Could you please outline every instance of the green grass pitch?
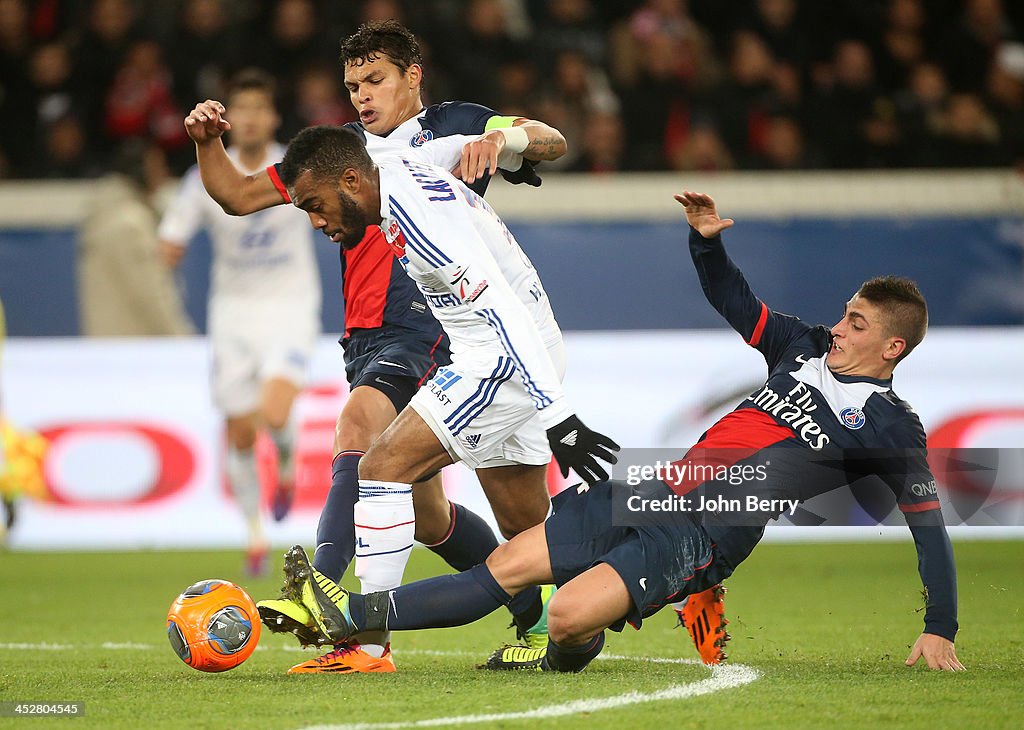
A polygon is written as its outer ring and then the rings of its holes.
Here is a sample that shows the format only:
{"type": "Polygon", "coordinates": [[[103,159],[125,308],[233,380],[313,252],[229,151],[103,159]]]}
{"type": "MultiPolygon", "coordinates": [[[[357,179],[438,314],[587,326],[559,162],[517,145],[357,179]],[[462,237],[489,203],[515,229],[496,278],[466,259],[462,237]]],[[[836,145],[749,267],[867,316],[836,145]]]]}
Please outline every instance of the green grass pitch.
{"type": "MultiPolygon", "coordinates": [[[[292,650],[293,641],[265,632],[255,655],[234,671],[210,676],[185,667],[172,652],[163,629],[166,610],[177,593],[198,579],[218,577],[239,581],[258,599],[277,593],[278,575],[255,581],[242,580],[238,552],[170,552],[54,554],[0,553],[0,701],[85,701],[85,716],[77,719],[0,719],[0,728],[297,728],[364,723],[409,727],[417,721],[448,718],[426,726],[441,727],[463,719],[463,727],[551,728],[738,728],[841,727],[960,728],[1021,727],[1024,710],[1024,542],[957,542],[961,628],[957,653],[969,671],[957,674],[905,668],[902,663],[921,628],[921,602],[914,547],[909,543],[762,545],[729,582],[730,662],[757,670],[756,681],[698,696],[642,702],[601,710],[596,700],[707,682],[712,673],[696,664],[653,662],[652,658],[696,657],[670,610],[651,618],[642,630],[609,635],[605,653],[617,657],[597,661],[582,675],[488,673],[473,667],[512,635],[501,612],[466,628],[403,634],[396,641],[396,675],[285,675],[287,667],[313,655],[292,650]],[[559,706],[590,699],[567,716],[464,722],[467,716],[498,715],[559,706]]],[[[406,578],[424,577],[444,570],[440,561],[425,550],[415,550],[406,578]]]]}

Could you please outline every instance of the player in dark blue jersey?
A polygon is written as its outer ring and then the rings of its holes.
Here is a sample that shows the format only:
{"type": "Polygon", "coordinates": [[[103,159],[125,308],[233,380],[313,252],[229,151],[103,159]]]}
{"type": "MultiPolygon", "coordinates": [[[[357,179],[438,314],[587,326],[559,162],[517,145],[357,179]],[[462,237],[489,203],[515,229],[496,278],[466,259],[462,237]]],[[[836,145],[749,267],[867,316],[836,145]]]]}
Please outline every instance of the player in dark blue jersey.
{"type": "MultiPolygon", "coordinates": [[[[370,228],[358,246],[341,251],[346,330],[342,340],[351,392],[337,421],[332,485],[319,523],[314,566],[338,580],[354,556],[353,506],[358,496],[358,460],[394,419],[437,366],[449,362],[447,338],[429,312],[421,293],[405,273],[378,228],[370,228]]],[[[503,116],[481,105],[451,102],[424,107],[421,94],[422,61],[417,39],[398,22],[368,23],[342,41],[340,58],[351,100],[359,114],[359,122],[347,125],[362,135],[368,146],[416,147],[429,139],[457,134],[482,136],[464,146],[458,168],[461,179],[482,194],[506,145],[513,145],[525,159],[518,171],[501,173],[512,183],[540,184],[532,163],[556,159],[566,152],[565,140],[558,131],[539,121],[503,116]]],[[[226,156],[219,136],[230,127],[221,104],[210,99],[196,106],[184,123],[195,144],[203,183],[214,199],[229,213],[242,215],[291,201],[273,166],[255,175],[243,176],[226,156]]],[[[416,539],[428,545],[458,571],[480,563],[497,545],[497,539],[482,518],[446,499],[438,477],[415,488],[416,539]]],[[[545,470],[525,467],[515,476],[508,470],[481,470],[478,476],[504,536],[510,537],[543,521],[549,509],[545,470]]],[[[387,649],[365,640],[361,646],[347,646],[292,669],[297,672],[394,671],[387,649]]],[[[522,596],[512,608],[521,626],[542,625],[539,594],[522,596]]]]}
{"type": "Polygon", "coordinates": [[[580,671],[602,650],[605,629],[621,630],[627,621],[639,628],[642,619],[681,597],[711,588],[730,575],[760,540],[767,522],[804,500],[861,479],[878,479],[893,495],[913,534],[927,599],[923,630],[905,663],[912,665],[922,656],[933,669],[962,670],[953,642],[958,628],[955,567],[932,476],[925,458],[925,435],[917,415],[891,390],[893,369],[923,338],[927,325],[926,301],[908,279],[884,277],[867,281],[847,303],[842,319],[830,329],[772,311],[754,296],[742,274],[726,253],[719,234],[734,222],[720,219],[710,196],[687,192],[679,197],[691,226],[690,251],[708,300],[747,341],[764,355],[770,372],[766,383],[708,430],[684,457],[663,471],[664,480],[583,484],[556,497],[554,515],[495,550],[484,564],[463,573],[416,582],[385,593],[361,595],[342,592],[312,569],[300,547],[293,548],[285,559],[294,594],[311,580],[334,599],[317,598],[319,609],[332,619],[335,639],[363,629],[400,630],[462,625],[492,612],[528,586],[554,581],[559,587],[548,608],[549,643],[545,649],[510,647],[491,656],[490,668],[580,671]],[[685,500],[694,507],[634,521],[622,518],[622,509],[641,506],[644,500],[685,500]],[[732,513],[722,500],[734,500],[742,506],[732,513]],[[728,475],[743,472],[749,477],[733,481],[728,475]],[[716,505],[702,512],[697,504],[716,505]]]}

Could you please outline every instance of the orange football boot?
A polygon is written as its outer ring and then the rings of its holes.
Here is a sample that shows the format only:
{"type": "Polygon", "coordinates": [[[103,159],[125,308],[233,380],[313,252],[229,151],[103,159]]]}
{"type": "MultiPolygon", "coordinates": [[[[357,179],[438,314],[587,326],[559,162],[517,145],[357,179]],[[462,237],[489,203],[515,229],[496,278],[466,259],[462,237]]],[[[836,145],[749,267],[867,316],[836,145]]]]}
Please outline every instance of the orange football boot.
{"type": "Polygon", "coordinates": [[[375,657],[363,651],[358,643],[337,645],[333,650],[321,656],[296,665],[288,670],[288,674],[313,673],[366,673],[395,672],[396,668],[390,649],[390,644],[386,644],[384,654],[380,657],[375,657]]]}
{"type": "Polygon", "coordinates": [[[682,609],[676,609],[680,624],[687,630],[697,649],[703,663],[707,665],[716,665],[728,658],[723,649],[731,637],[724,629],[728,622],[724,616],[724,604],[723,597],[727,591],[723,585],[717,584],[711,588],[688,597],[682,609]]]}

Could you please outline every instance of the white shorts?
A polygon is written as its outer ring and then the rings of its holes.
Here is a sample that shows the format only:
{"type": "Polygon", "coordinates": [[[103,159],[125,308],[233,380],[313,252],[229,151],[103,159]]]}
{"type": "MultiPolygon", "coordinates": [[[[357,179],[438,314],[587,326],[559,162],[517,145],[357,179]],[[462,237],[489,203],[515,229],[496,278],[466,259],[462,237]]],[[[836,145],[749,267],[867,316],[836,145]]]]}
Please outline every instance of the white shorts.
{"type": "MultiPolygon", "coordinates": [[[[422,417],[454,460],[462,462],[472,469],[520,464],[531,465],[547,465],[552,457],[545,430],[542,425],[532,397],[528,394],[511,359],[502,350],[489,357],[475,353],[473,358],[439,368],[432,379],[414,395],[409,405],[422,417]]],[[[560,341],[547,349],[560,380],[564,375],[566,358],[564,344],[560,341]]]]}
{"type": "Polygon", "coordinates": [[[244,305],[233,300],[229,305],[211,306],[208,329],[212,345],[212,387],[214,403],[228,416],[241,416],[259,410],[263,383],[274,378],[283,378],[301,388],[305,383],[309,365],[320,329],[319,306],[259,302],[244,305]]]}

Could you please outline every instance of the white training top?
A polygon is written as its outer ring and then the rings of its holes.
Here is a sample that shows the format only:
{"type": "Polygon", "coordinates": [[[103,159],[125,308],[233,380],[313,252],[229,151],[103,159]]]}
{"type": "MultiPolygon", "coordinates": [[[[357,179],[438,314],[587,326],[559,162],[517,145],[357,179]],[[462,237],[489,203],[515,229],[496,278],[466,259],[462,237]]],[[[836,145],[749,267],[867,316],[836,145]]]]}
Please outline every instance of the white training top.
{"type": "Polygon", "coordinates": [[[426,144],[414,151],[392,155],[374,154],[380,177],[382,229],[387,240],[450,338],[453,361],[467,360],[499,351],[512,359],[527,392],[532,396],[546,429],[571,415],[557,374],[548,353],[548,347],[561,343],[561,335],[537,272],[508,229],[488,204],[442,167],[423,163],[436,151],[438,155],[452,154],[446,143],[460,149],[465,140],[449,137],[426,144]]]}
{"type": "MultiPolygon", "coordinates": [[[[314,251],[313,232],[305,213],[291,206],[278,206],[244,216],[230,216],[205,191],[197,166],[186,173],[175,198],[162,219],[159,229],[159,238],[184,245],[203,228],[209,232],[213,248],[213,269],[210,292],[211,299],[288,300],[298,306],[319,310],[321,293],[320,278],[314,251]]],[[[268,147],[266,159],[248,173],[256,172],[283,158],[284,147],[275,143],[268,147]]],[[[242,167],[237,150],[229,149],[228,154],[238,167],[242,167]]]]}

